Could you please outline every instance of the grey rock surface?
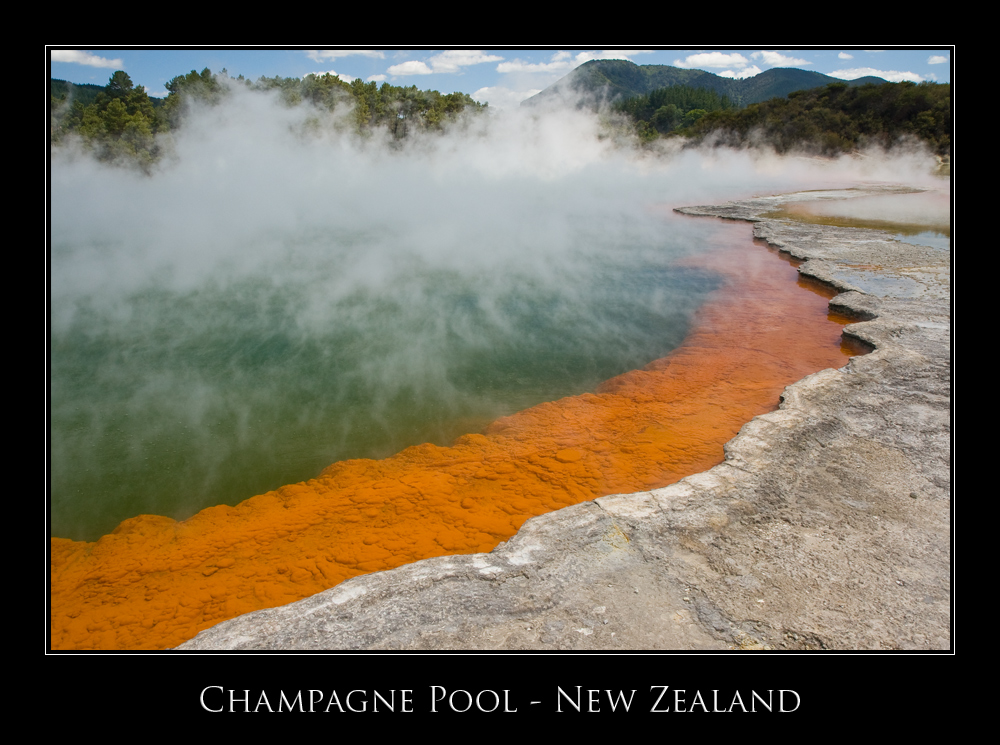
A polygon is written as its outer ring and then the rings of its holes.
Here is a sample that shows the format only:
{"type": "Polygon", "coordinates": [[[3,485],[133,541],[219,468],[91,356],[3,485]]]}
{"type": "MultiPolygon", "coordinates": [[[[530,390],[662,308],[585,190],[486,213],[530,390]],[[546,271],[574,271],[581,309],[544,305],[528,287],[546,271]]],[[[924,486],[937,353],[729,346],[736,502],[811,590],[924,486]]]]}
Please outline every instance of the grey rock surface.
{"type": "Polygon", "coordinates": [[[829,227],[761,217],[782,201],[841,198],[893,190],[885,187],[845,192],[807,192],[678,211],[752,221],[754,234],[805,262],[798,269],[842,290],[830,305],[863,320],[846,327],[845,333],[875,348],[839,370],[822,370],[785,389],[779,410],[751,420],[727,446],[724,464],[655,491],[605,497],[528,520],[517,535],[490,553],[430,559],[389,571],[356,577],[301,602],[241,616],[204,631],[178,649],[461,649],[696,650],[719,649],[949,649],[951,644],[950,469],[950,257],[947,251],[901,242],[878,230],[829,227]]]}

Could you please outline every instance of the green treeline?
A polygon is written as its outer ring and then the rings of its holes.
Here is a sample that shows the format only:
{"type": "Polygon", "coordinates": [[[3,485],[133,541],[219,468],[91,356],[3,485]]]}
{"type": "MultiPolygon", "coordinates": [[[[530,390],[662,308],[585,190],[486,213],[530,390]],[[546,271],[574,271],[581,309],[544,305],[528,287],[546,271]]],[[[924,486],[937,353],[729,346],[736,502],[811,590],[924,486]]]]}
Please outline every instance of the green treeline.
{"type": "Polygon", "coordinates": [[[94,102],[98,94],[104,91],[104,86],[89,84],[75,84],[62,80],[54,79],[50,79],[50,96],[58,102],[63,102],[71,95],[73,100],[82,102],[83,106],[94,102]]]}
{"type": "MultiPolygon", "coordinates": [[[[116,71],[102,90],[79,97],[74,96],[74,87],[62,81],[52,81],[50,97],[50,131],[53,144],[57,145],[75,136],[100,160],[138,164],[146,170],[162,156],[163,144],[157,135],[181,128],[192,104],[217,105],[239,86],[256,91],[278,90],[285,105],[296,106],[308,101],[321,113],[343,113],[337,124],[362,135],[384,128],[397,140],[419,130],[439,130],[465,112],[479,113],[487,108],[464,93],[441,94],[437,91],[364,82],[359,79],[349,83],[329,74],[318,76],[311,74],[303,78],[261,78],[253,83],[242,76],[231,79],[225,69],[215,75],[207,68],[200,73],[194,71],[174,78],[165,85],[169,95],[163,100],[150,98],[142,86],[135,86],[126,72],[116,71]]],[[[315,116],[310,122],[318,127],[322,122],[315,116]]]]}
{"type": "Polygon", "coordinates": [[[673,85],[652,91],[648,94],[629,98],[614,104],[613,109],[626,115],[634,121],[640,138],[644,141],[648,141],[681,128],[690,127],[708,112],[724,111],[735,108],[729,99],[712,90],[681,85],[673,85]]]}
{"type": "Polygon", "coordinates": [[[448,121],[453,120],[465,111],[478,112],[487,108],[487,104],[480,104],[464,93],[442,94],[434,90],[419,90],[416,86],[400,87],[355,79],[350,83],[328,74],[321,77],[309,75],[304,78],[261,78],[250,86],[258,90],[280,90],[283,100],[290,105],[297,105],[306,99],[319,108],[333,111],[339,106],[351,105],[353,122],[358,132],[362,133],[385,127],[397,138],[405,137],[412,130],[439,130],[448,121]]]}
{"type": "MultiPolygon", "coordinates": [[[[193,104],[217,105],[241,86],[253,91],[276,91],[288,107],[310,103],[315,111],[306,126],[324,127],[324,114],[329,125],[364,136],[382,130],[398,141],[415,132],[440,130],[466,113],[478,113],[487,108],[464,93],[441,94],[437,91],[355,80],[349,83],[329,74],[299,78],[230,78],[224,69],[216,75],[208,69],[173,78],[166,86],[169,95],[163,100],[150,98],[142,86],[135,86],[124,71],[116,71],[103,89],[92,85],[81,91],[63,81],[52,81],[50,100],[50,133],[55,146],[73,137],[101,160],[137,164],[147,171],[163,154],[166,145],[161,135],[180,128],[193,104]]],[[[735,147],[767,143],[780,153],[801,150],[833,156],[871,145],[890,146],[903,137],[916,137],[941,156],[951,153],[950,84],[885,83],[855,86],[837,82],[739,108],[715,90],[676,84],[618,102],[612,107],[632,121],[641,140],[647,143],[662,136],[682,136],[695,145],[707,140],[735,147]]]]}
{"type": "Polygon", "coordinates": [[[916,83],[907,82],[865,85],[854,87],[838,82],[814,89],[792,92],[785,98],[776,98],[739,109],[728,109],[709,112],[688,127],[677,132],[697,144],[710,136],[717,142],[731,146],[767,143],[780,153],[802,150],[833,156],[871,145],[890,147],[901,138],[916,137],[939,155],[949,155],[951,146],[951,117],[950,84],[916,83]]]}
{"type": "Polygon", "coordinates": [[[54,86],[50,98],[50,131],[53,143],[61,143],[71,132],[75,134],[103,160],[135,162],[144,167],[151,165],[160,154],[154,135],[165,128],[165,122],[155,109],[152,101],[142,86],[135,86],[128,75],[122,71],[115,71],[108,83],[87,105],[78,100],[67,106],[70,91],[64,91],[57,97],[54,86]]]}

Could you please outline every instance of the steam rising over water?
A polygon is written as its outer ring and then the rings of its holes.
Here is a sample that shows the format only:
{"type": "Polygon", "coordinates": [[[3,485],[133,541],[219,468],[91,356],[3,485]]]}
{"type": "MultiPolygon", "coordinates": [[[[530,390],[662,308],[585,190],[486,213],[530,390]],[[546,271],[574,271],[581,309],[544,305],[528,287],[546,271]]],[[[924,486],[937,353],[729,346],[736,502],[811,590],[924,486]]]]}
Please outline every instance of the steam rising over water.
{"type": "Polygon", "coordinates": [[[448,444],[460,434],[481,430],[490,420],[536,403],[589,390],[602,380],[663,356],[683,339],[691,314],[715,283],[710,275],[673,265],[677,259],[706,245],[710,222],[668,219],[658,205],[710,203],[758,192],[839,184],[855,175],[833,163],[820,174],[802,161],[775,163],[743,155],[643,158],[599,138],[596,120],[580,112],[489,120],[397,150],[330,131],[303,135],[307,108],[286,109],[262,94],[244,94],[215,109],[195,113],[176,137],[176,156],[150,179],[57,152],[52,163],[51,495],[52,535],[92,540],[140,512],[183,518],[208,505],[235,502],[287,483],[308,479],[336,459],[386,456],[420,441],[448,444]]]}

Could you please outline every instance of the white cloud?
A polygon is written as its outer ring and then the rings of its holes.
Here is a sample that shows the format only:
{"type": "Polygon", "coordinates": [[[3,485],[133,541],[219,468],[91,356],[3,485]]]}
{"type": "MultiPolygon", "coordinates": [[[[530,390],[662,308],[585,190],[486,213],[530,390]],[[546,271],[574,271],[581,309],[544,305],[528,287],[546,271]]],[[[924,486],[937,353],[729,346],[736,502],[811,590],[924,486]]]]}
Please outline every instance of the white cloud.
{"type": "Polygon", "coordinates": [[[732,68],[741,69],[749,64],[748,59],[739,53],[728,54],[720,52],[711,52],[690,55],[682,60],[675,60],[674,65],[683,68],[732,68]]]}
{"type": "Polygon", "coordinates": [[[844,60],[853,59],[853,55],[849,54],[845,52],[842,52],[838,53],[838,58],[844,60]]]}
{"type": "Polygon", "coordinates": [[[788,67],[806,65],[812,64],[808,60],[799,58],[790,57],[774,51],[759,51],[751,54],[751,59],[761,59],[764,64],[773,67],[788,67]]]}
{"type": "Polygon", "coordinates": [[[384,74],[377,74],[368,77],[367,80],[369,82],[384,82],[388,77],[384,74]]]}
{"type": "Polygon", "coordinates": [[[838,70],[829,73],[830,76],[848,80],[852,80],[867,76],[873,76],[880,77],[890,82],[900,82],[907,81],[919,83],[923,82],[924,78],[912,72],[897,71],[885,71],[866,67],[864,68],[857,68],[838,70]]]}
{"type": "Polygon", "coordinates": [[[521,102],[539,93],[542,89],[533,89],[524,91],[514,90],[500,86],[479,88],[470,97],[479,102],[488,102],[490,110],[516,110],[521,102]]]}
{"type": "Polygon", "coordinates": [[[489,62],[500,62],[505,58],[495,55],[488,55],[479,50],[447,50],[431,57],[428,62],[435,73],[452,73],[459,72],[461,67],[489,62]]]}
{"type": "MultiPolygon", "coordinates": [[[[742,78],[751,77],[758,74],[763,70],[756,65],[751,65],[749,60],[740,53],[708,52],[689,55],[682,60],[675,60],[674,65],[679,67],[700,69],[715,68],[725,68],[722,72],[717,73],[722,77],[735,78],[742,78]]],[[[775,51],[757,51],[750,55],[750,59],[759,60],[767,67],[784,67],[808,65],[812,64],[806,59],[791,57],[775,51]]]]}
{"type": "Polygon", "coordinates": [[[397,76],[414,75],[422,75],[438,73],[460,73],[462,67],[489,62],[500,62],[504,58],[500,56],[486,54],[479,50],[447,50],[429,57],[426,61],[410,60],[390,67],[387,72],[391,75],[397,76]]]}
{"type": "Polygon", "coordinates": [[[717,74],[721,77],[740,79],[752,77],[763,72],[760,68],[754,65],[739,71],[727,70],[717,74]]]}
{"type": "Polygon", "coordinates": [[[539,72],[558,72],[567,71],[574,68],[579,65],[563,57],[548,63],[532,63],[526,62],[518,58],[500,63],[495,70],[500,73],[539,72]]]}
{"type": "Polygon", "coordinates": [[[577,65],[595,59],[625,59],[631,61],[633,56],[644,54],[650,54],[654,50],[604,50],[595,53],[585,52],[578,53],[575,58],[577,65]]]}
{"type": "Polygon", "coordinates": [[[938,55],[934,55],[928,58],[928,64],[940,64],[949,62],[948,57],[938,55]]]}
{"type": "Polygon", "coordinates": [[[570,52],[562,51],[553,54],[548,63],[532,63],[517,59],[501,63],[497,67],[497,72],[504,73],[550,73],[567,72],[586,62],[597,59],[625,59],[630,60],[634,56],[651,53],[651,50],[603,50],[595,52],[581,52],[574,56],[570,52]]]}
{"type": "Polygon", "coordinates": [[[102,68],[110,68],[123,69],[123,61],[120,59],[109,59],[98,56],[85,51],[75,50],[52,50],[51,55],[52,62],[62,62],[73,63],[102,68]]]}
{"type": "Polygon", "coordinates": [[[339,50],[310,50],[306,51],[307,56],[311,59],[318,62],[331,59],[336,59],[349,56],[360,55],[380,59],[386,57],[382,51],[374,50],[341,49],[339,50]]]}
{"type": "Polygon", "coordinates": [[[434,73],[424,62],[412,60],[391,66],[387,70],[388,74],[397,76],[416,75],[425,75],[434,73]]]}

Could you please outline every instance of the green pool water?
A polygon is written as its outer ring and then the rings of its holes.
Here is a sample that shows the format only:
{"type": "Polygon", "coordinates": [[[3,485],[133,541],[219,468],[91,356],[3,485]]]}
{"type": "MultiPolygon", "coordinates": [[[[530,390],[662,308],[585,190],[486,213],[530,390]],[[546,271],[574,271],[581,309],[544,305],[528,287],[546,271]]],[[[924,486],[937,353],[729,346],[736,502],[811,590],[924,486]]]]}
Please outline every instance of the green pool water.
{"type": "Polygon", "coordinates": [[[298,238],[298,247],[279,261],[251,271],[228,273],[219,267],[193,282],[171,284],[148,272],[139,282],[112,282],[115,291],[71,291],[95,251],[115,257],[131,250],[125,241],[97,247],[54,241],[51,352],[51,535],[93,541],[129,517],[148,512],[182,519],[209,505],[235,503],[276,487],[314,477],[323,467],[344,458],[381,458],[423,441],[446,446],[463,433],[481,431],[491,420],[538,403],[593,389],[599,382],[665,355],[684,338],[692,312],[716,283],[710,274],[676,266],[675,260],[692,249],[690,234],[665,229],[658,231],[610,238],[581,231],[572,247],[539,263],[523,257],[546,254],[545,244],[520,250],[514,258],[457,268],[400,252],[379,255],[377,280],[359,280],[359,262],[373,250],[362,238],[298,238]]]}

